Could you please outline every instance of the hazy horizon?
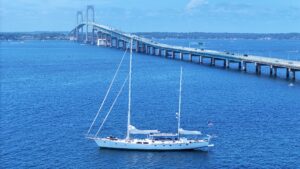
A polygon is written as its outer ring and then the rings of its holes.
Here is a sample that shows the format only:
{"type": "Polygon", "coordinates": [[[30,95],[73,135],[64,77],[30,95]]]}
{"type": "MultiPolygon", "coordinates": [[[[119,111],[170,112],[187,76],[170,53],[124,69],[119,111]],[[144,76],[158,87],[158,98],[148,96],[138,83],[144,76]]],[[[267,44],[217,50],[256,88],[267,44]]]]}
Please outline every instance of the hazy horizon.
{"type": "MultiPolygon", "coordinates": [[[[271,33],[267,32],[260,33],[250,32],[171,32],[151,31],[145,32],[141,31],[139,32],[127,32],[130,33],[183,33],[181,34],[188,33],[196,33],[213,34],[300,34],[300,30],[299,32],[284,32],[286,33],[278,32],[271,33]]],[[[0,31],[0,33],[68,33],[71,31],[58,31],[44,30],[46,31],[41,30],[38,30],[34,31],[16,31],[18,32],[12,31],[8,31],[6,32],[0,31]]]]}

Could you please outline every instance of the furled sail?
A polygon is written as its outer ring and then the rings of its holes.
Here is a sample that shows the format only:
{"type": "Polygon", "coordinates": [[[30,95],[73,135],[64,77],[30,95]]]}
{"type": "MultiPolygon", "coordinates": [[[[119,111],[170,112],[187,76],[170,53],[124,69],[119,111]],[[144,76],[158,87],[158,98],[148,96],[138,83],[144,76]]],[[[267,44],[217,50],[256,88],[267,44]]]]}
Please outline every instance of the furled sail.
{"type": "Polygon", "coordinates": [[[135,127],[131,125],[130,124],[129,129],[130,134],[151,134],[160,133],[160,131],[156,130],[140,130],[135,127]]]}
{"type": "Polygon", "coordinates": [[[179,130],[179,134],[188,135],[200,135],[203,134],[199,131],[185,130],[181,128],[179,130]]]}

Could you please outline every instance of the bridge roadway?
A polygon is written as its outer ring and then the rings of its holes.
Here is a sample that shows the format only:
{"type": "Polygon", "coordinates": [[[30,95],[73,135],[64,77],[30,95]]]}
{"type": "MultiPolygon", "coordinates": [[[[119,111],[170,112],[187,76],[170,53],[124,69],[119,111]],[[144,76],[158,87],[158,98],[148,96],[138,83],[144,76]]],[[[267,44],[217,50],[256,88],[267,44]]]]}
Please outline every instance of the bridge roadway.
{"type": "Polygon", "coordinates": [[[179,59],[183,60],[184,55],[188,55],[188,60],[193,62],[193,57],[198,57],[199,63],[203,63],[203,59],[210,59],[210,64],[214,65],[217,60],[223,61],[225,68],[229,68],[231,63],[237,63],[239,69],[243,71],[247,71],[247,64],[252,63],[255,65],[255,69],[257,74],[261,74],[261,67],[265,66],[269,67],[270,72],[270,76],[277,76],[277,69],[281,68],[286,70],[286,78],[290,78],[295,80],[297,71],[300,71],[300,62],[296,61],[274,58],[258,56],[243,54],[245,55],[231,53],[227,52],[222,52],[204,49],[201,49],[186,47],[170,45],[159,43],[146,38],[140,37],[134,34],[126,33],[116,29],[103,25],[92,22],[82,22],[75,27],[69,34],[74,35],[73,40],[80,41],[85,41],[85,43],[97,44],[103,46],[120,48],[125,49],[129,46],[130,40],[133,39],[135,51],[141,53],[162,56],[175,59],[179,53],[179,59]],[[86,32],[85,35],[80,35],[86,38],[80,38],[79,30],[85,26],[92,27],[92,33],[86,32]],[[94,35],[95,29],[96,31],[96,35],[94,35]]]}

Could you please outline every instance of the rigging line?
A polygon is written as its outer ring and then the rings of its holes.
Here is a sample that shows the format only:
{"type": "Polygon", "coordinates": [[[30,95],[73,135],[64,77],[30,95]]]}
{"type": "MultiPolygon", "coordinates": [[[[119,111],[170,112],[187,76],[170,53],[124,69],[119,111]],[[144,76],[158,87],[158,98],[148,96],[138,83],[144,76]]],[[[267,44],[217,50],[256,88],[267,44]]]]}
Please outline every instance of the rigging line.
{"type": "Polygon", "coordinates": [[[106,115],[96,134],[95,137],[97,137],[97,136],[101,130],[108,117],[112,110],[115,104],[118,99],[118,98],[122,92],[125,85],[128,79],[128,75],[125,80],[122,85],[122,86],[119,91],[109,110],[106,115]]]}
{"type": "Polygon", "coordinates": [[[104,104],[110,91],[110,89],[111,89],[117,75],[124,59],[127,52],[127,47],[126,49],[118,66],[116,71],[110,84],[108,89],[102,102],[101,105],[98,110],[96,115],[93,120],[92,124],[91,124],[87,133],[88,134],[89,134],[95,122],[99,115],[100,111],[101,111],[104,104]]]}

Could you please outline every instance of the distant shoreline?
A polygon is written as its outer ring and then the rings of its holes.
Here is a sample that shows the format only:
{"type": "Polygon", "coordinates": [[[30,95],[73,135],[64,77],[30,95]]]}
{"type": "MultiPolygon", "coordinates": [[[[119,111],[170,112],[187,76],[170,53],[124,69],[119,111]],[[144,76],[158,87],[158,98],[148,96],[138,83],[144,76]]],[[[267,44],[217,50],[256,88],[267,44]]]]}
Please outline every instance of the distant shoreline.
{"type": "MultiPolygon", "coordinates": [[[[228,40],[233,39],[266,40],[300,40],[300,33],[215,33],[193,32],[186,33],[174,32],[136,32],[135,34],[143,37],[153,39],[151,38],[162,39],[223,39],[228,40]]],[[[56,40],[69,40],[68,32],[0,32],[0,40],[56,40]]]]}
{"type": "Polygon", "coordinates": [[[139,32],[141,33],[136,33],[134,34],[142,36],[146,38],[168,39],[172,38],[177,39],[230,39],[241,39],[266,40],[273,40],[271,39],[278,40],[300,40],[300,33],[215,33],[195,32],[184,33],[168,32],[154,32],[150,33],[146,32],[139,32]]]}

